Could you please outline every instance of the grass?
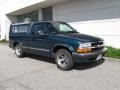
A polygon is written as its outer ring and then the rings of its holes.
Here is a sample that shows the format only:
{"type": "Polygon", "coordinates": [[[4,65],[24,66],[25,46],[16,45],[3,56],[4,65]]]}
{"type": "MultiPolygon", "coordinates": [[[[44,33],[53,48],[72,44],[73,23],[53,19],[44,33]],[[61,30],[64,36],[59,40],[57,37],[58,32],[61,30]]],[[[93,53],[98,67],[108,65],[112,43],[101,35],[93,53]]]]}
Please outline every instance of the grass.
{"type": "Polygon", "coordinates": [[[3,40],[0,40],[0,43],[8,43],[8,40],[7,42],[4,38],[3,40]]]}
{"type": "Polygon", "coordinates": [[[120,59],[120,49],[115,48],[108,46],[110,47],[106,47],[108,48],[106,55],[106,57],[117,58],[115,59],[120,59]]]}

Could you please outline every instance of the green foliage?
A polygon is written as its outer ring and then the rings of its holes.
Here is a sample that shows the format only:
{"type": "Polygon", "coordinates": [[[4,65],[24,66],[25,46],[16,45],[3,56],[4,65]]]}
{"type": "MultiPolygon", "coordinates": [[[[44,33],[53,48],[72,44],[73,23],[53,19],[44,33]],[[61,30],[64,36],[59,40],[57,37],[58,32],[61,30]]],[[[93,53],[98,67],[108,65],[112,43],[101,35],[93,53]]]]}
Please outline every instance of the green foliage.
{"type": "Polygon", "coordinates": [[[3,40],[0,40],[0,43],[8,43],[8,40],[7,42],[4,38],[3,40]]]}
{"type": "Polygon", "coordinates": [[[108,57],[120,59],[120,49],[118,49],[111,47],[107,47],[108,49],[106,55],[108,57]]]}

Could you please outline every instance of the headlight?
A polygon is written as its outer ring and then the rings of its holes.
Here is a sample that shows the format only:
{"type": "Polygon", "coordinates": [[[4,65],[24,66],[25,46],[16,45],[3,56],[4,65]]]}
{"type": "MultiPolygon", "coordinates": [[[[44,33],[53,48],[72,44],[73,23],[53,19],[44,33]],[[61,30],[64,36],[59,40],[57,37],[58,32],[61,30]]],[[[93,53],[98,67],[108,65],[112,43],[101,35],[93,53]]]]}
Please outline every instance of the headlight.
{"type": "Polygon", "coordinates": [[[83,43],[79,45],[79,48],[86,48],[91,47],[91,43],[83,43]]]}
{"type": "Polygon", "coordinates": [[[78,53],[84,53],[92,51],[91,50],[90,46],[91,48],[91,43],[83,43],[81,44],[80,44],[77,50],[78,53]]]}

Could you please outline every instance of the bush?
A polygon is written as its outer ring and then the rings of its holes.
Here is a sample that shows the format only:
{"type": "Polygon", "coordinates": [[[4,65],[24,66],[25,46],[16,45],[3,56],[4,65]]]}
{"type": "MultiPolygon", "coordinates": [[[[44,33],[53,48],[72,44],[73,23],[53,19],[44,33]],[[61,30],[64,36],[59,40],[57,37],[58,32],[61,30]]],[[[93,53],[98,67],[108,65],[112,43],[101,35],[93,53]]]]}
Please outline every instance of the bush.
{"type": "Polygon", "coordinates": [[[7,42],[4,38],[3,40],[0,40],[0,43],[7,43],[8,41],[7,42]]]}
{"type": "Polygon", "coordinates": [[[106,55],[106,57],[108,57],[120,59],[120,49],[118,49],[111,47],[107,47],[108,49],[106,55]]]}

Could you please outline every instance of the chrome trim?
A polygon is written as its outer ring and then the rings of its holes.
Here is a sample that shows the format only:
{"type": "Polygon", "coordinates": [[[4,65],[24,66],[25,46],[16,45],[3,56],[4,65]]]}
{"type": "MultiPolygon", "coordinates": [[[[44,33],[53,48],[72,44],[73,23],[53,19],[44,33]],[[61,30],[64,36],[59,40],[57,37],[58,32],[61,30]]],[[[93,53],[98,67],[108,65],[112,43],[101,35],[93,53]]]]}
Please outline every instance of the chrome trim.
{"type": "Polygon", "coordinates": [[[98,45],[91,47],[92,49],[95,48],[99,48],[103,47],[104,48],[105,47],[104,42],[105,41],[98,41],[98,42],[94,42],[91,44],[98,43],[98,45]],[[104,44],[99,44],[99,42],[101,42],[104,44]]]}
{"type": "MultiPolygon", "coordinates": [[[[95,48],[99,48],[103,47],[104,48],[106,46],[102,45],[96,45],[98,46],[90,47],[85,47],[87,48],[94,49],[95,48]]],[[[82,48],[81,47],[81,49],[82,49],[82,48]]],[[[84,48],[83,47],[83,49],[84,49],[84,48]]]]}
{"type": "Polygon", "coordinates": [[[98,48],[105,47],[105,45],[96,45],[98,46],[90,47],[89,48],[93,49],[94,48],[98,48]]]}
{"type": "Polygon", "coordinates": [[[35,48],[29,47],[22,47],[28,49],[32,49],[40,51],[43,51],[50,52],[50,50],[44,49],[35,48]]]}
{"type": "Polygon", "coordinates": [[[91,44],[102,42],[104,43],[100,45],[101,44],[97,44],[99,45],[88,47],[92,49],[94,48],[98,48],[105,47],[104,42],[105,41],[100,41],[96,42],[91,42],[91,44]]]}

